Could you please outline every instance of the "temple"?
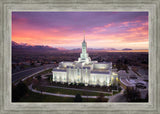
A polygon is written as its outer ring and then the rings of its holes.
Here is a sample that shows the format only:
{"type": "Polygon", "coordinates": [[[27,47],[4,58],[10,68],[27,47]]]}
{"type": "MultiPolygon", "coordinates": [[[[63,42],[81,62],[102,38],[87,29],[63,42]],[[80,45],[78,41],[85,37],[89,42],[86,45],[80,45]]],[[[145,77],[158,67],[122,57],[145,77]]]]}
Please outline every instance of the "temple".
{"type": "Polygon", "coordinates": [[[87,54],[87,44],[85,40],[85,33],[84,35],[84,39],[82,43],[82,51],[79,58],[78,57],[78,61],[70,62],[64,61],[59,63],[58,67],[54,68],[52,72],[53,74],[53,78],[52,78],[54,82],[59,82],[71,84],[69,83],[83,83],[87,86],[88,85],[92,85],[109,86],[115,84],[113,85],[118,85],[118,75],[116,71],[112,69],[112,62],[103,62],[101,63],[97,61],[91,61],[91,57],[90,59],[88,52],[87,54]]]}

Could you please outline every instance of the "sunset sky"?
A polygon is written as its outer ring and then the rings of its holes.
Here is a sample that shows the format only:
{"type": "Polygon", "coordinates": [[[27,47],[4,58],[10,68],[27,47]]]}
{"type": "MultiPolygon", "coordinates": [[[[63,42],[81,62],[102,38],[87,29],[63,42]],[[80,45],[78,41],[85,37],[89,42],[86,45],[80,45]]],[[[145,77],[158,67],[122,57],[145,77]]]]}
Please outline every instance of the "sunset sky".
{"type": "Polygon", "coordinates": [[[148,49],[148,12],[12,12],[12,41],[19,43],[26,43],[30,45],[46,45],[54,47],[63,47],[68,49],[79,48],[81,47],[81,43],[83,40],[84,35],[82,34],[84,30],[88,48],[112,48],[121,49],[125,48],[140,49],[148,49]]]}

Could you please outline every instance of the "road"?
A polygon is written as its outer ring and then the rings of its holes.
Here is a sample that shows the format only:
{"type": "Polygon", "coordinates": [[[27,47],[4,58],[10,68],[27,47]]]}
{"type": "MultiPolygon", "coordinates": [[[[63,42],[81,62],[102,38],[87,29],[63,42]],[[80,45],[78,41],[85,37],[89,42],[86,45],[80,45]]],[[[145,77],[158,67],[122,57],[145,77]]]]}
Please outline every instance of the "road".
{"type": "Polygon", "coordinates": [[[46,65],[39,67],[34,68],[25,70],[23,71],[17,72],[12,74],[12,83],[13,83],[19,80],[20,79],[24,78],[37,72],[45,69],[52,68],[55,66],[53,64],[49,64],[47,65],[46,65]]]}
{"type": "Polygon", "coordinates": [[[127,102],[127,100],[123,93],[124,93],[124,88],[121,92],[113,96],[111,96],[108,102],[127,102]]]}

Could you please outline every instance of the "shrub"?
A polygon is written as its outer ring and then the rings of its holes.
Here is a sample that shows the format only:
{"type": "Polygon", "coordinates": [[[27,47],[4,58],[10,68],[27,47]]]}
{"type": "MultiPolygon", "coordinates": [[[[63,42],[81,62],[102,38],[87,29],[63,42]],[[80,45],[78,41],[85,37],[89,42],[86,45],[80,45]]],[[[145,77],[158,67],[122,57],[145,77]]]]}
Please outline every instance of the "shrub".
{"type": "Polygon", "coordinates": [[[19,99],[25,95],[26,95],[26,94],[28,91],[28,87],[21,81],[15,86],[16,85],[12,85],[12,101],[15,102],[19,101],[19,99]]]}
{"type": "Polygon", "coordinates": [[[82,98],[80,94],[76,94],[74,101],[77,102],[82,102],[82,98]]]}

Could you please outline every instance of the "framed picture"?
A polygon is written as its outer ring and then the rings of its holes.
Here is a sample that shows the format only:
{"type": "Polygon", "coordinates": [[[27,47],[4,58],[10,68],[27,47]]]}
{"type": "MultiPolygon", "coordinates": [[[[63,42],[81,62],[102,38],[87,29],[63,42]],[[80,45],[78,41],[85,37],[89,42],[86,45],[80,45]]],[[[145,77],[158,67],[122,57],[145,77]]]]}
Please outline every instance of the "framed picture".
{"type": "Polygon", "coordinates": [[[107,0],[101,1],[60,1],[12,1],[8,0],[6,1],[1,1],[1,39],[1,71],[1,98],[0,100],[2,113],[76,113],[150,113],[160,113],[159,89],[159,59],[160,49],[157,44],[160,42],[159,35],[159,20],[160,0],[150,1],[111,1],[107,0]]]}

